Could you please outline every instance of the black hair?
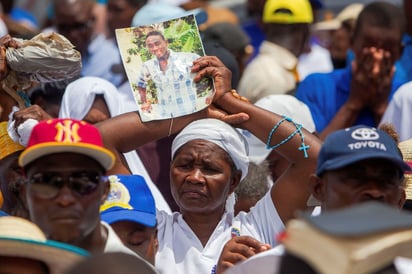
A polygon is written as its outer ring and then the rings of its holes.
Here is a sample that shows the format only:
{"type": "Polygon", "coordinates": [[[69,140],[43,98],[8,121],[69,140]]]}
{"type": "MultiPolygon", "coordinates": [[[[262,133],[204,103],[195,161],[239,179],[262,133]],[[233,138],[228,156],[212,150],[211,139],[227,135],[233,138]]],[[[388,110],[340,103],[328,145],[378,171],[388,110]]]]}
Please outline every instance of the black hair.
{"type": "Polygon", "coordinates": [[[353,35],[356,37],[364,25],[376,26],[376,27],[388,29],[399,29],[401,38],[405,30],[405,23],[404,16],[400,8],[390,3],[386,2],[372,2],[364,7],[364,8],[359,15],[355,26],[353,35]]]}
{"type": "Polygon", "coordinates": [[[41,84],[41,85],[29,92],[29,97],[32,104],[40,97],[47,101],[48,102],[54,104],[60,104],[66,88],[68,84],[79,78],[80,77],[73,77],[75,78],[71,78],[59,81],[49,82],[41,84]]]}
{"type": "Polygon", "coordinates": [[[148,0],[126,0],[127,3],[131,6],[137,7],[142,6],[146,4],[147,4],[148,0]]]}
{"type": "Polygon", "coordinates": [[[160,31],[154,31],[156,30],[152,31],[151,31],[146,34],[146,39],[151,36],[161,36],[163,40],[166,40],[164,36],[160,31]]]}
{"type": "Polygon", "coordinates": [[[2,8],[3,13],[6,14],[10,14],[14,6],[14,2],[16,1],[12,0],[1,0],[0,4],[2,8]]]}

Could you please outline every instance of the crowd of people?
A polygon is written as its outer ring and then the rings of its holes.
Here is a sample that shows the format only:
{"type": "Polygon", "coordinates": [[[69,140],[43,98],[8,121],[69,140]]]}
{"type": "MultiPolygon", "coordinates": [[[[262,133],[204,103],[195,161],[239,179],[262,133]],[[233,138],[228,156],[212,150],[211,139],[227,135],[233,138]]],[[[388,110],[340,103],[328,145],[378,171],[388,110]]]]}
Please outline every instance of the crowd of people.
{"type": "Polygon", "coordinates": [[[357,251],[337,245],[332,249],[330,242],[357,242],[358,248],[375,246],[364,259],[369,273],[407,273],[412,270],[410,249],[397,247],[412,242],[412,222],[409,218],[412,199],[411,131],[409,124],[411,65],[412,6],[408,0],[399,6],[386,1],[373,1],[369,4],[353,3],[330,19],[322,0],[248,0],[244,7],[248,21],[228,8],[219,7],[206,0],[52,0],[45,25],[23,23],[13,16],[13,1],[2,1],[0,66],[0,272],[38,274],[100,273],[220,274],[266,273],[366,273],[352,265],[350,271],[314,258],[301,250],[307,247],[342,254],[334,260],[343,260],[357,251]],[[186,15],[195,14],[205,51],[204,55],[171,51],[166,33],[151,24],[186,15]],[[116,41],[116,29],[142,25],[149,25],[143,44],[152,59],[142,63],[142,70],[135,83],[130,83],[116,41]],[[205,77],[213,80],[214,91],[204,108],[198,110],[192,97],[195,87],[205,77]],[[319,238],[314,247],[312,241],[302,241],[302,249],[293,237],[304,230],[319,238]],[[161,119],[145,121],[141,115],[152,110],[153,104],[164,110],[161,119]],[[148,86],[155,82],[159,102],[146,100],[148,86]],[[401,242],[394,236],[380,242],[382,234],[394,235],[405,229],[401,242]],[[179,79],[173,84],[162,82],[158,75],[179,79]],[[180,85],[185,85],[188,95],[182,95],[180,85]],[[37,56],[30,47],[44,50],[37,56]],[[319,234],[313,232],[313,227],[320,228],[319,234]],[[145,105],[138,109],[138,100],[145,105]],[[16,61],[18,53],[24,57],[16,61]]]}

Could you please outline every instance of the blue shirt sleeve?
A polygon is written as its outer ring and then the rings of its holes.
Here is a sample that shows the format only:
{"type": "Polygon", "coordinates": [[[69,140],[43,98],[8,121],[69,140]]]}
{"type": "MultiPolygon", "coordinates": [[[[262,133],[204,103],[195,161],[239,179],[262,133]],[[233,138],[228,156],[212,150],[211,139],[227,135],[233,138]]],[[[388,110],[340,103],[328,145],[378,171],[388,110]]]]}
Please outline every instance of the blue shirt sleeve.
{"type": "Polygon", "coordinates": [[[406,34],[405,34],[403,38],[403,46],[404,44],[403,52],[401,56],[401,57],[396,64],[396,70],[395,74],[397,74],[401,76],[404,76],[406,82],[407,81],[412,81],[412,35],[406,34]]]}
{"type": "Polygon", "coordinates": [[[329,113],[328,108],[333,107],[330,105],[334,105],[332,97],[335,90],[335,86],[332,80],[328,78],[328,74],[317,74],[312,74],[305,78],[298,86],[296,93],[296,97],[303,102],[308,106],[310,110],[316,127],[316,131],[319,132],[323,131],[326,126],[328,125],[329,121],[327,113],[329,113]],[[327,94],[329,90],[331,93],[327,94]]]}

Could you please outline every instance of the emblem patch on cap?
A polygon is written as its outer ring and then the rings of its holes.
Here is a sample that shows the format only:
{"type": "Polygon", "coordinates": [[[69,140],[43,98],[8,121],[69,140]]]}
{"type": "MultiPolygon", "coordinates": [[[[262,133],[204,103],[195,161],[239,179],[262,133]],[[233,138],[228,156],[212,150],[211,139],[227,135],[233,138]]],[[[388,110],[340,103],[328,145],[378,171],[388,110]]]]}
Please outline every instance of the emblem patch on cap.
{"type": "Polygon", "coordinates": [[[376,130],[369,128],[359,128],[355,130],[354,130],[351,135],[353,139],[360,140],[375,140],[379,139],[379,134],[376,130]]]}
{"type": "Polygon", "coordinates": [[[127,188],[121,183],[119,179],[116,175],[111,175],[113,176],[109,176],[110,186],[110,191],[108,196],[104,204],[101,206],[100,211],[106,210],[106,209],[114,207],[120,207],[126,209],[132,209],[134,208],[130,205],[130,201],[131,197],[129,192],[127,188]]]}

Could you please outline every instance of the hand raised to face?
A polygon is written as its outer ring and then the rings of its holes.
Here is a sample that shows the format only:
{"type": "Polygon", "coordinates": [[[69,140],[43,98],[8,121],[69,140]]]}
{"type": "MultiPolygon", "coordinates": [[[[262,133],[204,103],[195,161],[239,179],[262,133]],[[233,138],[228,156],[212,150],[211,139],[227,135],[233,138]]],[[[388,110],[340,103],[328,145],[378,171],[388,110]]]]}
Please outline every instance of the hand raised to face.
{"type": "Polygon", "coordinates": [[[6,35],[0,38],[0,80],[2,80],[7,76],[8,72],[7,62],[6,57],[6,49],[10,47],[14,48],[18,48],[19,46],[18,42],[15,40],[9,35],[6,35]]]}
{"type": "Polygon", "coordinates": [[[391,85],[395,69],[394,62],[390,52],[383,49],[379,49],[374,47],[367,47],[362,50],[361,54],[352,64],[352,76],[351,91],[349,99],[357,109],[361,109],[365,107],[370,107],[373,111],[378,108],[381,113],[382,106],[386,106],[391,89],[391,85]]]}

